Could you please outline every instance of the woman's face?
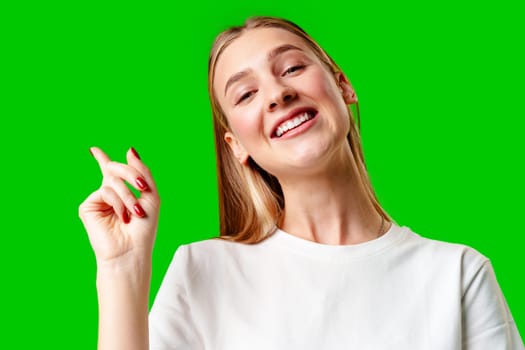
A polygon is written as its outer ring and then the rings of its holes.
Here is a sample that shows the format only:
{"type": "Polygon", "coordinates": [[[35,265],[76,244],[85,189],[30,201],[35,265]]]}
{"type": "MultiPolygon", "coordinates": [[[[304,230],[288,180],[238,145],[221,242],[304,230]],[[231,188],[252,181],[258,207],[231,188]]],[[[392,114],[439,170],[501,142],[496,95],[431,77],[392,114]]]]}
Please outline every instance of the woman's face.
{"type": "Polygon", "coordinates": [[[233,41],[223,52],[217,63],[213,89],[219,103],[228,120],[231,130],[225,134],[225,139],[241,162],[246,163],[249,156],[265,170],[278,177],[316,169],[323,166],[347,145],[346,136],[349,131],[349,117],[347,104],[355,102],[355,95],[349,83],[341,72],[333,75],[301,38],[283,29],[275,28],[258,28],[249,30],[233,41]]]}

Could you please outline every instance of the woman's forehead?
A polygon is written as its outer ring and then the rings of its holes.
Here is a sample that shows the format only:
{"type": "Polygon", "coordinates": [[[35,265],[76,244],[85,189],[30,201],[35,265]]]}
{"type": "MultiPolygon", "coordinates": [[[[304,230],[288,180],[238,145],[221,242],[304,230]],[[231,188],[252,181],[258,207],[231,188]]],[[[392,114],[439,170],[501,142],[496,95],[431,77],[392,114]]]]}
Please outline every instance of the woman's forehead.
{"type": "Polygon", "coordinates": [[[222,86],[229,77],[237,72],[247,70],[258,64],[263,64],[270,58],[272,50],[280,47],[287,46],[295,47],[308,54],[314,54],[302,38],[284,29],[278,28],[254,28],[246,31],[237,38],[232,41],[223,51],[217,61],[215,73],[215,85],[222,86]]]}
{"type": "Polygon", "coordinates": [[[286,29],[273,27],[267,27],[265,28],[255,28],[246,30],[227,47],[225,51],[229,49],[229,51],[242,50],[246,48],[251,48],[256,50],[254,51],[260,51],[269,46],[284,42],[296,43],[303,45],[304,43],[303,39],[286,29]]]}

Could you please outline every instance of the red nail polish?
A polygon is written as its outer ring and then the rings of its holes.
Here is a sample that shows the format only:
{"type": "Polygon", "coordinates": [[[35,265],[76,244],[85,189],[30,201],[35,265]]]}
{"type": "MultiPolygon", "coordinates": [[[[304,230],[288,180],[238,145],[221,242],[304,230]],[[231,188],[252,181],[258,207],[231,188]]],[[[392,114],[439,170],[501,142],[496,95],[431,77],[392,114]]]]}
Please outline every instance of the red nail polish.
{"type": "Polygon", "coordinates": [[[127,209],[124,209],[123,216],[123,222],[126,224],[130,222],[130,219],[127,209]]]}
{"type": "Polygon", "coordinates": [[[144,217],[145,215],[145,213],[143,209],[139,204],[135,204],[133,207],[136,214],[140,217],[144,217]]]}
{"type": "Polygon", "coordinates": [[[140,157],[136,150],[132,147],[131,146],[131,150],[133,154],[134,154],[136,158],[140,159],[140,157]]]}
{"type": "Polygon", "coordinates": [[[145,181],[145,180],[140,177],[137,177],[135,181],[138,187],[143,190],[147,189],[147,185],[145,181]]]}

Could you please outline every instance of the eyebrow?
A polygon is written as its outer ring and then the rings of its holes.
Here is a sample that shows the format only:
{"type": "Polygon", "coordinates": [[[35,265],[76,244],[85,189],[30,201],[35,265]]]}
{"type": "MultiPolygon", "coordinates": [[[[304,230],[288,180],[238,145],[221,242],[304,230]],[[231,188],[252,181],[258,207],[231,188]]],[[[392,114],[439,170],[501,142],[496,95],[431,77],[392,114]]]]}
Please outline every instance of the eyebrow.
{"type": "MultiPolygon", "coordinates": [[[[302,49],[296,46],[289,44],[284,44],[273,49],[268,53],[267,58],[268,61],[272,60],[276,57],[285,52],[292,50],[296,50],[303,51],[302,49]]],[[[228,80],[225,85],[224,95],[226,95],[228,88],[234,83],[242,79],[248,74],[250,70],[244,70],[239,72],[232,75],[228,80]]]]}

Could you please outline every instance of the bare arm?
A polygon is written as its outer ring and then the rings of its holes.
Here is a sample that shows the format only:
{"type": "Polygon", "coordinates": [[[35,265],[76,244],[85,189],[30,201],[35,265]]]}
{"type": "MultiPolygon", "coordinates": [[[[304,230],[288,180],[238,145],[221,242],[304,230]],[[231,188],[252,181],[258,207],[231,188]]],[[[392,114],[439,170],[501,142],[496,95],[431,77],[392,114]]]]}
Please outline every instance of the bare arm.
{"type": "Polygon", "coordinates": [[[110,264],[97,268],[97,289],[99,308],[99,323],[98,346],[99,350],[114,349],[141,350],[148,349],[148,303],[150,283],[151,267],[150,258],[144,256],[144,261],[132,256],[127,266],[114,266],[110,264]]]}
{"type": "Polygon", "coordinates": [[[148,327],[148,303],[150,286],[152,249],[156,233],[160,201],[153,179],[148,169],[131,149],[127,154],[128,165],[112,162],[99,148],[91,148],[92,153],[99,163],[103,176],[102,186],[88,197],[79,207],[79,215],[84,224],[97,261],[97,289],[99,309],[98,350],[145,350],[149,348],[148,327]],[[141,192],[140,198],[136,198],[123,181],[132,185],[141,192]]]}

